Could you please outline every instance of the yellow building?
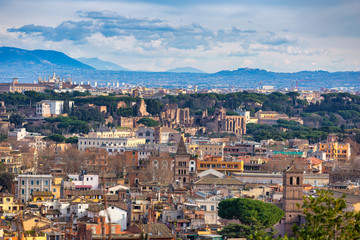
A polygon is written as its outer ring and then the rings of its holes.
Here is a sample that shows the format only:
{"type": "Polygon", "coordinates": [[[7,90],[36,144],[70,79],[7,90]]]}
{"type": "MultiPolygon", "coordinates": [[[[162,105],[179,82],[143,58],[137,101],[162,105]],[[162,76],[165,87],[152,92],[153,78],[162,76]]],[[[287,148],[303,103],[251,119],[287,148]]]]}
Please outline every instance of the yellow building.
{"type": "Polygon", "coordinates": [[[65,190],[65,195],[66,199],[73,199],[71,198],[79,199],[83,199],[87,201],[94,202],[102,202],[103,200],[103,194],[102,190],[80,190],[82,191],[76,190],[65,190]]]}
{"type": "Polygon", "coordinates": [[[279,114],[277,112],[273,111],[265,111],[259,110],[259,111],[255,113],[255,117],[258,118],[276,118],[279,114]]]}
{"type": "Polygon", "coordinates": [[[350,159],[351,153],[350,144],[348,143],[339,143],[335,141],[327,141],[329,142],[319,144],[319,151],[322,151],[326,153],[326,159],[333,159],[339,162],[346,162],[350,159]]]}
{"type": "Polygon", "coordinates": [[[2,193],[0,196],[0,212],[7,213],[16,213],[20,210],[23,210],[23,206],[20,202],[20,204],[16,201],[14,201],[14,195],[6,193],[2,193]]]}
{"type": "Polygon", "coordinates": [[[36,228],[41,228],[52,224],[52,221],[46,218],[38,216],[32,215],[28,215],[30,216],[25,215],[23,218],[23,221],[24,231],[30,231],[36,228]]]}
{"type": "Polygon", "coordinates": [[[53,183],[51,191],[54,196],[55,199],[60,199],[61,193],[61,186],[62,178],[60,177],[54,177],[53,179],[53,183]]]}
{"type": "Polygon", "coordinates": [[[24,236],[19,238],[18,236],[17,238],[17,234],[15,231],[14,233],[6,234],[4,234],[3,238],[0,239],[9,240],[47,240],[47,238],[46,233],[43,233],[31,234],[31,236],[24,237],[24,236]]]}
{"type": "Polygon", "coordinates": [[[210,169],[213,169],[222,173],[230,175],[230,173],[234,172],[235,173],[239,173],[243,172],[244,166],[244,165],[243,161],[237,161],[239,160],[231,161],[226,161],[222,160],[222,157],[218,156],[211,156],[203,159],[202,160],[198,159],[197,162],[197,171],[200,172],[210,169]]]}
{"type": "Polygon", "coordinates": [[[193,154],[199,153],[203,156],[209,155],[214,156],[223,156],[225,143],[199,143],[197,144],[193,144],[189,145],[189,149],[191,153],[195,153],[193,154]]]}
{"type": "Polygon", "coordinates": [[[145,214],[148,212],[149,202],[150,201],[144,200],[134,200],[136,201],[132,203],[131,210],[131,214],[130,221],[131,219],[131,224],[143,222],[145,214]]]}
{"type": "Polygon", "coordinates": [[[0,147],[0,160],[1,164],[3,167],[3,171],[11,173],[19,173],[20,170],[22,165],[22,155],[20,151],[16,150],[12,150],[12,147],[8,146],[6,147],[0,147]]]}
{"type": "Polygon", "coordinates": [[[54,194],[53,196],[52,192],[48,191],[34,191],[32,194],[32,201],[35,202],[42,202],[52,200],[54,198],[54,194]]]}

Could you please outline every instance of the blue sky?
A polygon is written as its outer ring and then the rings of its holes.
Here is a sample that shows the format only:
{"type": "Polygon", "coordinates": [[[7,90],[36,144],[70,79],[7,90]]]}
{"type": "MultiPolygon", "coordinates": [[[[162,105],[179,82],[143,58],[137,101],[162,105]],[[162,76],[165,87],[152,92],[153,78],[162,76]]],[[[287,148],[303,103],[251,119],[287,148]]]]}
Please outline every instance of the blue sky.
{"type": "Polygon", "coordinates": [[[0,45],[31,49],[48,49],[60,51],[74,58],[85,57],[95,57],[112,62],[133,70],[161,71],[178,67],[195,67],[207,72],[214,72],[226,69],[232,70],[243,67],[260,68],[273,71],[291,72],[305,70],[326,70],[331,71],[360,70],[360,1],[356,0],[339,1],[327,0],[278,1],[264,0],[253,1],[227,0],[218,1],[212,0],[160,0],[154,1],[146,0],[140,1],[98,0],[0,0],[0,45]]]}

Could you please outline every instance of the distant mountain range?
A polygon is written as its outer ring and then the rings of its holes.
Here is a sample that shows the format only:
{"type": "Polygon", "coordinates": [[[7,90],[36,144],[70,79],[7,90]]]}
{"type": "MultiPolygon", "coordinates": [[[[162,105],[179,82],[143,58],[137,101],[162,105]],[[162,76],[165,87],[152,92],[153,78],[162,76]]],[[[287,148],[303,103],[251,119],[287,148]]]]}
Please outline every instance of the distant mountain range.
{"type": "Polygon", "coordinates": [[[7,47],[0,47],[0,68],[37,68],[41,69],[45,68],[52,69],[62,68],[69,69],[81,69],[85,70],[94,69],[94,68],[90,66],[76,60],[64,54],[65,53],[49,50],[26,50],[17,48],[7,47]]]}
{"type": "Polygon", "coordinates": [[[21,82],[32,82],[39,77],[44,77],[51,76],[54,72],[61,77],[66,78],[71,78],[75,81],[87,81],[107,84],[113,82],[117,82],[156,87],[158,86],[171,88],[178,87],[186,87],[190,85],[196,85],[200,88],[251,89],[258,88],[261,86],[269,85],[279,88],[290,88],[310,89],[329,88],[360,89],[359,83],[360,79],[360,72],[356,71],[333,72],[321,71],[303,71],[292,73],[281,73],[249,68],[242,68],[232,71],[224,70],[212,74],[204,73],[200,70],[189,67],[183,68],[170,69],[165,72],[152,72],[130,71],[115,64],[98,59],[88,59],[80,58],[81,61],[71,58],[63,53],[55,51],[43,50],[36,50],[30,51],[17,48],[0,47],[0,82],[9,82],[14,77],[21,78],[21,82]]]}
{"type": "Polygon", "coordinates": [[[104,61],[100,59],[96,58],[78,58],[77,60],[94,68],[98,70],[103,70],[122,71],[129,71],[129,69],[122,67],[114,63],[108,61],[104,61]]]}
{"type": "Polygon", "coordinates": [[[167,70],[166,72],[182,73],[206,73],[203,71],[195,68],[189,67],[185,67],[183,68],[176,68],[167,70]]]}

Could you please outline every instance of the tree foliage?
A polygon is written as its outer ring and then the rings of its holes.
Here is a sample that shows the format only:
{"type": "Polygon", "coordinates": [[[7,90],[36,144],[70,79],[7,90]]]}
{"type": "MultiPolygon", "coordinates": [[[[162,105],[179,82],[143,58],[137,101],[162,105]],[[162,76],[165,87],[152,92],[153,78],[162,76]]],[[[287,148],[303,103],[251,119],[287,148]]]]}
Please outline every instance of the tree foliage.
{"type": "Polygon", "coordinates": [[[7,191],[11,191],[11,185],[14,178],[14,175],[12,173],[4,172],[2,173],[0,173],[0,186],[2,186],[1,192],[2,190],[2,192],[7,191]]]}
{"type": "Polygon", "coordinates": [[[65,117],[61,116],[57,117],[49,117],[44,120],[52,124],[52,132],[55,133],[61,134],[65,132],[66,133],[88,133],[90,129],[89,124],[88,122],[79,120],[75,117],[65,117]]]}
{"type": "Polygon", "coordinates": [[[297,239],[349,239],[347,240],[356,239],[360,239],[360,212],[350,211],[347,208],[347,204],[345,200],[345,195],[336,199],[331,191],[323,190],[317,190],[317,196],[304,197],[304,201],[302,207],[304,215],[306,219],[306,223],[300,227],[294,226],[294,232],[297,239]]]}
{"type": "Polygon", "coordinates": [[[95,122],[104,123],[104,115],[98,110],[94,108],[87,109],[83,109],[79,108],[81,109],[77,109],[71,112],[70,116],[72,116],[81,121],[90,122],[95,122]]]}
{"type": "Polygon", "coordinates": [[[58,134],[55,134],[48,136],[44,139],[48,139],[57,143],[61,143],[66,141],[66,138],[62,135],[58,134]]]}
{"type": "Polygon", "coordinates": [[[19,114],[15,114],[11,115],[9,120],[11,124],[12,123],[16,125],[15,126],[19,127],[20,126],[21,126],[24,121],[24,117],[23,117],[19,114]]]}
{"type": "Polygon", "coordinates": [[[250,226],[254,226],[260,229],[263,229],[271,227],[278,222],[284,216],[284,212],[279,208],[274,205],[257,200],[248,199],[244,198],[235,198],[221,201],[218,206],[218,213],[221,218],[230,219],[236,219],[240,221],[244,225],[250,226]]]}
{"type": "Polygon", "coordinates": [[[148,118],[144,117],[146,118],[141,118],[141,119],[137,121],[137,123],[144,124],[146,126],[151,127],[155,127],[160,125],[160,123],[155,120],[151,119],[152,118],[148,118]]]}

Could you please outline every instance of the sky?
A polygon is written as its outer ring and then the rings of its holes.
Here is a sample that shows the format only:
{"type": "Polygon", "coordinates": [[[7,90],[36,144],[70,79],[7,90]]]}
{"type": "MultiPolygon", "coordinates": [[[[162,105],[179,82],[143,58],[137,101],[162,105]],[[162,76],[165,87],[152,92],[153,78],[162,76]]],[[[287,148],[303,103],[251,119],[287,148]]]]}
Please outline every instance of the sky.
{"type": "Polygon", "coordinates": [[[360,0],[303,0],[299,1],[279,0],[215,0],[100,0],[0,0],[0,46],[16,47],[30,50],[43,49],[60,51],[74,58],[97,58],[115,63],[132,70],[155,71],[164,71],[168,69],[183,67],[193,67],[210,73],[222,70],[233,70],[246,67],[281,72],[293,72],[305,70],[346,71],[360,71],[360,0]]]}

